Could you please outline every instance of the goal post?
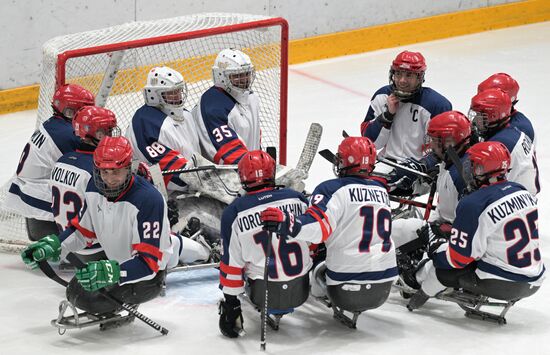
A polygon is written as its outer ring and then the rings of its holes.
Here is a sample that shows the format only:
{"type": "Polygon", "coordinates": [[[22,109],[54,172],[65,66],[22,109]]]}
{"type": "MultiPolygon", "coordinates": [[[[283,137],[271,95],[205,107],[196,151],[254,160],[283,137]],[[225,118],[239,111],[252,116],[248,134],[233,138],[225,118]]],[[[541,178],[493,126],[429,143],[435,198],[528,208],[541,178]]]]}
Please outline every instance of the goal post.
{"type": "MultiPolygon", "coordinates": [[[[251,89],[258,94],[260,102],[260,124],[262,135],[261,147],[276,146],[279,162],[285,165],[287,158],[287,101],[288,79],[288,51],[289,31],[287,21],[282,18],[257,15],[226,13],[205,13],[166,19],[134,22],[102,29],[56,37],[44,43],[40,88],[37,125],[48,119],[52,114],[51,101],[56,88],[63,84],[72,83],[81,85],[96,95],[96,104],[108,108],[115,113],[121,130],[125,131],[135,111],[145,103],[142,91],[148,72],[155,66],[168,66],[181,73],[187,83],[188,91],[185,108],[190,111],[198,102],[202,93],[213,85],[211,68],[218,53],[225,48],[239,49],[249,55],[256,69],[256,78],[251,89]]],[[[6,185],[0,193],[0,229],[4,238],[11,238],[21,233],[16,239],[27,239],[24,224],[14,223],[16,217],[2,210],[6,185]]]]}

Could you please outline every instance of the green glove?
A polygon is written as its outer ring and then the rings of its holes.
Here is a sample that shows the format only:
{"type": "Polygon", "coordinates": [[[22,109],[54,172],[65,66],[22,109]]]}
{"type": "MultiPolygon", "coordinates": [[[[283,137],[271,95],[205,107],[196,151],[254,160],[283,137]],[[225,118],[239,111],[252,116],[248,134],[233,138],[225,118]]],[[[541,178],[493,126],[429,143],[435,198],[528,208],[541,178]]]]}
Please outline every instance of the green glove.
{"type": "Polygon", "coordinates": [[[78,269],[75,276],[84,289],[88,291],[95,291],[108,286],[118,283],[120,276],[120,267],[118,262],[114,260],[103,260],[97,261],[88,262],[86,268],[78,269]]]}
{"type": "Polygon", "coordinates": [[[51,234],[31,244],[20,253],[24,263],[34,269],[38,266],[38,262],[46,260],[59,261],[60,257],[61,249],[61,244],[59,240],[57,235],[51,234]]]}

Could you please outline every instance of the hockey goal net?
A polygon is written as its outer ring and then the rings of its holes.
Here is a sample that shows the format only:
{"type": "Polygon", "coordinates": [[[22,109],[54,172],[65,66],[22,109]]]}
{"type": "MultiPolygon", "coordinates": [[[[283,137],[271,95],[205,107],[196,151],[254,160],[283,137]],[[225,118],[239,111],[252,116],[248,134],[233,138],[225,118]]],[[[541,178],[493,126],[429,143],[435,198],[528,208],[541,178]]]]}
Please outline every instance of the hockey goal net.
{"type": "MultiPolygon", "coordinates": [[[[288,24],[284,19],[255,15],[220,13],[208,13],[161,20],[134,22],[108,28],[53,38],[44,44],[37,125],[52,116],[51,100],[57,86],[67,83],[76,83],[92,91],[96,96],[96,104],[110,109],[115,113],[122,131],[126,129],[135,111],[144,104],[142,90],[151,67],[168,66],[180,72],[187,82],[188,94],[185,106],[189,111],[196,105],[202,93],[212,86],[211,68],[219,51],[226,48],[236,48],[248,54],[256,68],[256,78],[252,88],[260,98],[260,115],[263,147],[277,146],[279,161],[284,164],[286,160],[286,119],[288,51],[288,24]]],[[[2,204],[7,187],[5,185],[0,198],[0,244],[7,244],[15,240],[27,240],[23,217],[4,211],[2,204]]]]}

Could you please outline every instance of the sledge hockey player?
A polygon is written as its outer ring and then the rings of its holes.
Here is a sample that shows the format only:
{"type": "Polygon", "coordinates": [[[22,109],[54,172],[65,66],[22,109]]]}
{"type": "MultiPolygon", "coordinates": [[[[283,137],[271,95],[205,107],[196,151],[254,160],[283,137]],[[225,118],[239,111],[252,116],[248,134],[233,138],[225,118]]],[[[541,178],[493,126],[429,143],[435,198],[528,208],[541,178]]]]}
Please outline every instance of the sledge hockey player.
{"type": "Polygon", "coordinates": [[[32,135],[29,141],[24,148],[16,171],[16,175],[12,178],[8,193],[3,207],[25,217],[26,226],[29,239],[35,241],[49,234],[57,233],[57,229],[52,212],[51,206],[52,202],[51,193],[48,185],[53,166],[58,159],[64,154],[75,150],[79,144],[79,138],[74,135],[71,122],[75,113],[83,106],[94,104],[94,95],[90,92],[77,84],[67,84],[58,88],[54,94],[52,101],[53,116],[42,123],[32,135]]]}
{"type": "Polygon", "coordinates": [[[85,106],[77,111],[72,122],[75,135],[80,138],[80,143],[76,150],[65,154],[56,162],[53,168],[49,183],[52,195],[52,211],[60,233],[70,226],[70,221],[77,216],[83,205],[87,185],[93,175],[93,154],[97,146],[103,137],[113,135],[114,130],[116,136],[118,132],[116,116],[113,112],[105,108],[94,106],[85,106]]]}
{"type": "Polygon", "coordinates": [[[518,100],[519,85],[516,80],[506,73],[497,73],[492,75],[478,85],[478,94],[488,89],[496,88],[500,89],[509,95],[512,102],[512,111],[510,121],[510,125],[517,128],[528,136],[536,147],[535,131],[531,122],[524,114],[516,110],[515,105],[517,104],[518,100]]]}
{"type": "MultiPolygon", "coordinates": [[[[534,294],[540,286],[545,276],[545,268],[542,261],[539,245],[537,199],[521,185],[507,180],[506,175],[511,163],[511,155],[505,145],[499,142],[489,141],[476,144],[467,150],[467,165],[465,169],[473,181],[473,191],[461,199],[456,210],[456,217],[452,225],[451,235],[448,241],[435,237],[431,239],[428,254],[429,258],[412,277],[411,286],[420,290],[411,299],[408,306],[410,310],[420,308],[430,297],[434,297],[447,288],[460,288],[464,292],[512,302],[534,294]]],[[[501,313],[500,318],[505,321],[501,313]]]]}
{"type": "Polygon", "coordinates": [[[313,271],[312,284],[312,295],[322,298],[328,296],[337,318],[354,328],[358,315],[365,310],[376,308],[383,304],[388,297],[392,283],[398,276],[394,246],[391,237],[391,213],[389,196],[384,183],[371,175],[376,159],[376,147],[367,137],[346,137],[339,146],[335,168],[338,178],[326,181],[317,186],[311,195],[309,207],[305,213],[300,215],[270,207],[261,213],[261,219],[268,230],[276,232],[281,239],[300,240],[316,243],[326,243],[326,263],[319,263],[313,271]],[[354,314],[353,321],[344,316],[342,311],[348,311],[354,314]]]}
{"type": "MultiPolygon", "coordinates": [[[[150,70],[143,91],[145,104],[136,111],[128,128],[125,135],[130,141],[134,150],[134,159],[141,162],[147,162],[152,165],[158,163],[161,170],[172,170],[186,167],[193,154],[200,151],[198,139],[192,116],[184,107],[185,100],[187,95],[187,87],[183,77],[179,72],[167,67],[155,67],[150,70]]],[[[163,176],[167,191],[186,191],[186,183],[182,181],[179,174],[163,176]]]]}
{"type": "MultiPolygon", "coordinates": [[[[155,298],[161,291],[167,267],[176,266],[181,248],[176,241],[187,238],[171,238],[165,202],[159,191],[150,182],[131,173],[132,149],[128,140],[123,137],[104,137],[93,154],[94,162],[93,180],[89,182],[85,195],[85,203],[78,216],[71,221],[71,226],[59,235],[52,234],[30,245],[22,254],[23,261],[33,268],[41,261],[65,259],[68,253],[82,250],[87,246],[97,242],[101,245],[108,259],[88,262],[86,267],[79,269],[67,288],[67,299],[72,305],[89,313],[109,319],[110,315],[119,311],[117,306],[96,291],[105,287],[112,296],[125,303],[137,305],[155,298]]],[[[182,250],[193,254],[195,250],[182,250]]]]}
{"type": "Polygon", "coordinates": [[[243,319],[238,295],[246,292],[252,303],[259,308],[263,308],[265,287],[264,278],[265,257],[268,246],[272,248],[268,275],[269,304],[268,308],[279,320],[282,314],[291,312],[309,297],[309,271],[312,265],[307,242],[298,240],[287,240],[283,238],[271,238],[271,233],[263,230],[259,214],[268,206],[301,215],[307,209],[307,201],[301,193],[286,188],[278,189],[275,185],[275,161],[267,153],[260,150],[254,150],[246,153],[240,160],[238,166],[239,177],[246,194],[236,199],[225,209],[222,218],[222,230],[223,254],[220,266],[220,288],[224,294],[224,300],[220,301],[219,308],[220,317],[219,327],[222,334],[231,338],[238,337],[243,328],[243,319]]]}
{"type": "Polygon", "coordinates": [[[370,106],[361,127],[361,134],[375,143],[377,149],[381,151],[380,156],[388,159],[397,160],[408,158],[420,159],[424,154],[424,147],[428,122],[433,117],[441,113],[452,109],[451,103],[443,96],[431,88],[422,86],[425,79],[426,63],[421,53],[417,52],[403,51],[396,56],[390,68],[389,75],[389,85],[380,88],[372,97],[370,106]]]}
{"type": "Polygon", "coordinates": [[[193,114],[198,132],[203,156],[216,164],[237,164],[247,151],[260,149],[261,134],[260,129],[259,106],[260,105],[258,95],[251,89],[255,78],[255,69],[249,56],[241,51],[234,49],[223,49],[218,55],[212,68],[213,81],[214,85],[203,93],[198,103],[193,110],[193,114]]]}
{"type": "Polygon", "coordinates": [[[493,89],[487,89],[476,95],[471,100],[471,104],[469,114],[473,130],[483,141],[497,141],[503,143],[511,154],[511,161],[510,170],[507,176],[508,180],[518,183],[524,186],[532,195],[536,195],[540,190],[539,174],[534,145],[532,139],[519,129],[510,124],[512,108],[512,101],[508,94],[497,88],[493,89]]]}

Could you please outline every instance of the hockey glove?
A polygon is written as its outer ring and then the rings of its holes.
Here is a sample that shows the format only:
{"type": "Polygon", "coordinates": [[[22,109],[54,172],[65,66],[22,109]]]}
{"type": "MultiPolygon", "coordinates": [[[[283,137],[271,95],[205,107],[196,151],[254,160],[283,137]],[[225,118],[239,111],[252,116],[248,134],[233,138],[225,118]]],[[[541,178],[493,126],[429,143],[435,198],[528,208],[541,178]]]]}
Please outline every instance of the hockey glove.
{"type": "Polygon", "coordinates": [[[55,261],[59,261],[60,257],[61,249],[61,244],[59,240],[57,235],[52,234],[43,238],[36,242],[29,245],[21,254],[24,263],[33,269],[34,269],[39,265],[36,263],[47,260],[55,261]]]}
{"type": "Polygon", "coordinates": [[[172,227],[178,223],[179,221],[179,214],[177,202],[177,201],[172,199],[167,201],[167,211],[169,222],[170,227],[172,227]]]}
{"type": "Polygon", "coordinates": [[[148,182],[153,183],[153,181],[151,173],[149,169],[149,165],[148,164],[144,162],[140,162],[137,169],[137,175],[141,176],[147,180],[148,182]]]}
{"type": "Polygon", "coordinates": [[[264,227],[264,230],[275,233],[279,236],[286,238],[287,236],[292,235],[295,220],[294,215],[286,211],[283,211],[277,208],[272,207],[268,207],[266,210],[262,211],[260,217],[264,227]]]}
{"type": "Polygon", "coordinates": [[[428,223],[418,230],[417,233],[422,241],[428,243],[427,253],[428,257],[432,259],[441,245],[448,242],[451,232],[451,225],[447,223],[428,223]]]}
{"type": "Polygon", "coordinates": [[[380,121],[380,122],[384,128],[389,129],[391,129],[395,115],[396,114],[391,114],[389,111],[385,111],[376,118],[380,121]]]}
{"type": "Polygon", "coordinates": [[[227,337],[232,338],[236,338],[243,334],[244,330],[243,326],[244,322],[242,314],[240,302],[236,296],[229,295],[225,295],[225,300],[221,300],[219,303],[219,327],[222,334],[227,337]]]}
{"type": "Polygon", "coordinates": [[[115,260],[102,260],[100,261],[96,261],[88,262],[86,267],[77,270],[75,276],[83,288],[87,291],[95,291],[108,286],[118,283],[120,276],[120,268],[119,263],[115,260]]]}

